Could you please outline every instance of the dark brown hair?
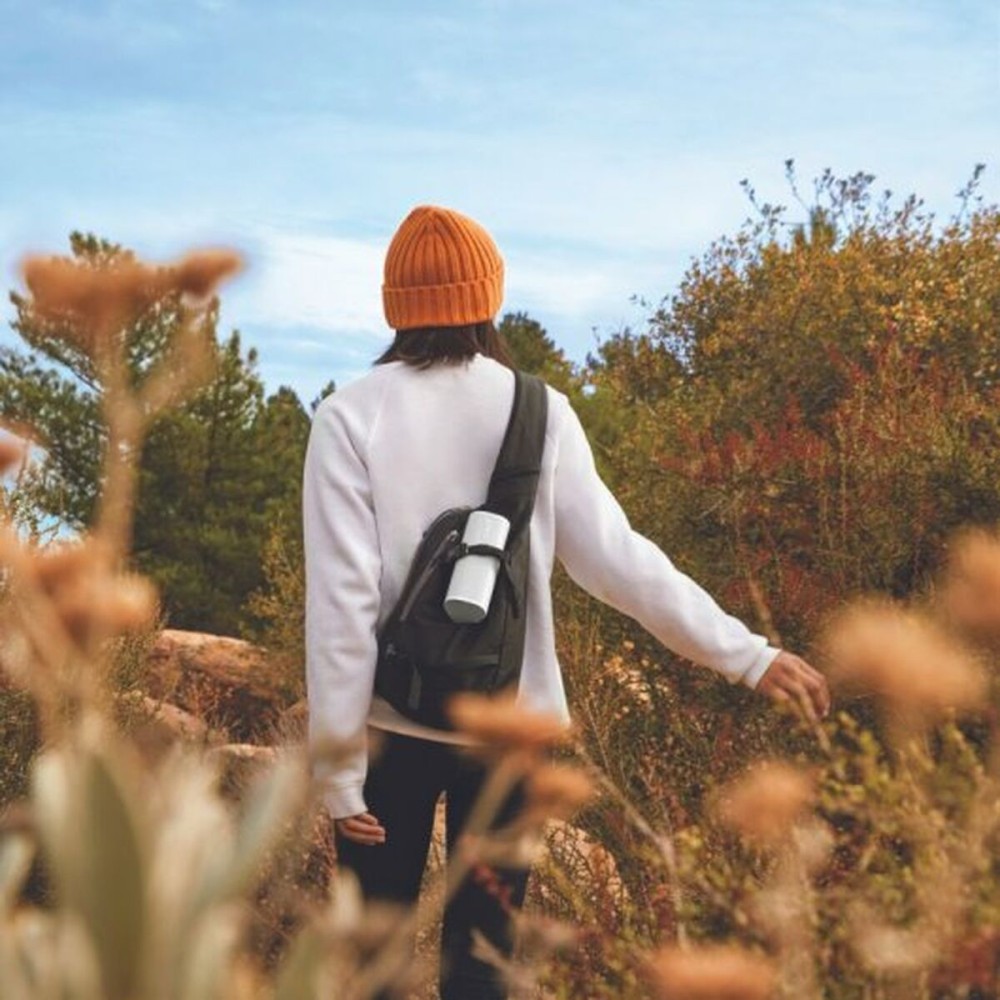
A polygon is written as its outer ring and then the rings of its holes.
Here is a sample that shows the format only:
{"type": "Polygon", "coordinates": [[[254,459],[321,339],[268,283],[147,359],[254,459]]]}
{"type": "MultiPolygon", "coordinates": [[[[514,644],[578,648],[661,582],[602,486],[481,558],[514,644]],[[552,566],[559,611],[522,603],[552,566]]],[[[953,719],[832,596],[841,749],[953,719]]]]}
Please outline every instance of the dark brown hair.
{"type": "Polygon", "coordinates": [[[483,322],[461,326],[417,328],[397,331],[391,346],[373,363],[377,365],[398,360],[422,370],[440,364],[456,364],[469,360],[477,354],[482,354],[499,362],[509,368],[514,366],[506,338],[495,326],[491,319],[483,322]]]}

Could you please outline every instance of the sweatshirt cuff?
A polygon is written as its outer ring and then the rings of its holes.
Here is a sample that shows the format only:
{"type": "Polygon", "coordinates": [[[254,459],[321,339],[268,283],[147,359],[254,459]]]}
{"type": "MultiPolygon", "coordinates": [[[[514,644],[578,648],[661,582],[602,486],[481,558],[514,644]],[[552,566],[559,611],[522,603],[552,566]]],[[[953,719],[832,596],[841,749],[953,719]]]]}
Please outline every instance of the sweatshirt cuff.
{"type": "Polygon", "coordinates": [[[781,650],[767,644],[743,674],[738,678],[739,682],[754,690],[760,680],[781,650]]]}
{"type": "Polygon", "coordinates": [[[363,794],[363,783],[353,783],[352,784],[329,788],[322,794],[323,801],[332,819],[340,819],[364,813],[367,809],[363,794]]]}

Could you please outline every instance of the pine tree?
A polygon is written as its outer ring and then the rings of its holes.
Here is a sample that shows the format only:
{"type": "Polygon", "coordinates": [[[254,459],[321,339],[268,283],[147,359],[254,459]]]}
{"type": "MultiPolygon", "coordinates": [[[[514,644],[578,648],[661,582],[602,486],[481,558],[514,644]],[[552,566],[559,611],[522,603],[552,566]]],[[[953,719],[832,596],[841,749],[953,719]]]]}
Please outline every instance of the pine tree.
{"type": "MultiPolygon", "coordinates": [[[[139,462],[133,545],[136,566],[149,574],[160,588],[169,625],[232,634],[242,630],[246,598],[263,584],[262,555],[271,520],[280,515],[297,518],[300,470],[308,431],[308,416],[292,390],[284,388],[267,400],[252,349],[244,353],[238,332],[219,343],[215,333],[217,308],[207,314],[217,353],[214,379],[182,407],[153,424],[139,462]]],[[[99,491],[100,459],[106,436],[100,405],[101,384],[89,357],[32,312],[31,300],[13,293],[16,316],[12,325],[29,349],[0,348],[0,420],[32,427],[44,452],[33,494],[43,516],[60,521],[68,531],[84,530],[92,518],[99,491]]],[[[133,380],[139,385],[155,359],[167,351],[180,320],[179,302],[167,298],[153,304],[123,335],[127,342],[133,380]]],[[[96,265],[131,252],[97,237],[75,233],[70,238],[72,257],[96,265]]]]}

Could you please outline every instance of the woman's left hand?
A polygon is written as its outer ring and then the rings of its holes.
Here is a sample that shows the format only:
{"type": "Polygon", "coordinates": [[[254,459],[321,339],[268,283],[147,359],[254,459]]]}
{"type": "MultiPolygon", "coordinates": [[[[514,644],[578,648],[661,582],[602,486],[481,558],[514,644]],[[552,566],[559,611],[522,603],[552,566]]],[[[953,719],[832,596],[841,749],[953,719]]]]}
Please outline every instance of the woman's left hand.
{"type": "Polygon", "coordinates": [[[756,690],[777,702],[789,704],[800,709],[811,722],[828,714],[831,702],[828,684],[823,675],[804,660],[794,654],[782,650],[775,658],[756,686],[756,690]]]}
{"type": "Polygon", "coordinates": [[[335,820],[336,831],[346,839],[362,845],[371,846],[385,843],[386,837],[386,832],[375,816],[368,812],[335,820]]]}

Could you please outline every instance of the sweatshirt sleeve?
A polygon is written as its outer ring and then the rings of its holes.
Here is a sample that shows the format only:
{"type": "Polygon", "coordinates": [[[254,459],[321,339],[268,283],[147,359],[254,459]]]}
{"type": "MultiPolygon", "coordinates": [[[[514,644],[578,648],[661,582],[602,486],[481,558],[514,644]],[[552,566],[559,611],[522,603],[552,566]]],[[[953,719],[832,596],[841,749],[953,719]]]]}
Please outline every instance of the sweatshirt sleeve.
{"type": "Polygon", "coordinates": [[[677,654],[718,672],[731,680],[754,688],[779,650],[769,646],[765,638],[752,633],[741,621],[725,613],[705,590],[678,569],[653,542],[632,529],[622,508],[598,475],[588,441],[577,416],[568,403],[559,441],[555,478],[556,554],[572,578],[595,597],[638,621],[653,636],[677,654]]]}
{"type": "Polygon", "coordinates": [[[335,405],[321,406],[315,416],[309,438],[303,476],[303,521],[306,579],[305,611],[306,681],[309,712],[309,742],[311,747],[334,746],[338,755],[333,763],[321,761],[316,770],[325,803],[334,819],[365,812],[363,788],[367,770],[366,725],[373,689],[381,564],[368,471],[356,444],[361,428],[349,428],[345,417],[335,405]]]}

